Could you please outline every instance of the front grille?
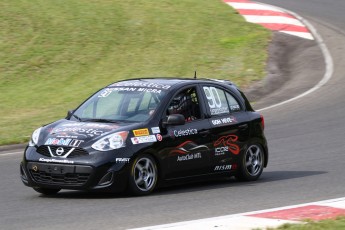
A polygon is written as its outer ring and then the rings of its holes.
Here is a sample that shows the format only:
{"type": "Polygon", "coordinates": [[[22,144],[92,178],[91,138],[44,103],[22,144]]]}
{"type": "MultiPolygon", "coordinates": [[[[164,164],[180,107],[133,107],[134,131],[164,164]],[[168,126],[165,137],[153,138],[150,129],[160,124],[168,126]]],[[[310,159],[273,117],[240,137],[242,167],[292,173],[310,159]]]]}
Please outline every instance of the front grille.
{"type": "Polygon", "coordinates": [[[54,156],[58,157],[62,157],[66,154],[73,149],[73,151],[66,157],[69,158],[73,158],[75,157],[86,156],[90,154],[85,150],[82,148],[77,148],[61,146],[51,146],[43,145],[39,147],[38,146],[37,152],[42,155],[50,157],[52,157],[51,152],[53,155],[54,156]],[[60,156],[56,154],[56,150],[60,147],[62,147],[64,150],[64,154],[60,156]],[[50,147],[50,152],[49,150],[50,147]]]}
{"type": "Polygon", "coordinates": [[[35,172],[31,169],[30,172],[34,180],[39,183],[49,184],[70,185],[76,185],[80,186],[85,184],[88,181],[90,174],[84,173],[76,173],[58,174],[50,173],[41,171],[35,172]]]}
{"type": "Polygon", "coordinates": [[[93,168],[91,166],[79,165],[58,164],[46,163],[30,162],[27,164],[27,168],[33,180],[38,183],[45,184],[61,185],[72,186],[81,186],[87,183],[89,179],[93,172],[93,168]]]}

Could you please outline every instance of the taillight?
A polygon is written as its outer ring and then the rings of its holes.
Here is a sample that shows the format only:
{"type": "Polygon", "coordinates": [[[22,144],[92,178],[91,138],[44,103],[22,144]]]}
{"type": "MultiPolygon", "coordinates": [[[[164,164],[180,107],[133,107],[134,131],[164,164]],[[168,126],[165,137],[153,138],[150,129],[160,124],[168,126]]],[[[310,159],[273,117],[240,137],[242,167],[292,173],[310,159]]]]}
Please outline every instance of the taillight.
{"type": "Polygon", "coordinates": [[[265,123],[263,115],[260,115],[261,120],[261,124],[263,131],[265,127],[265,123]]]}

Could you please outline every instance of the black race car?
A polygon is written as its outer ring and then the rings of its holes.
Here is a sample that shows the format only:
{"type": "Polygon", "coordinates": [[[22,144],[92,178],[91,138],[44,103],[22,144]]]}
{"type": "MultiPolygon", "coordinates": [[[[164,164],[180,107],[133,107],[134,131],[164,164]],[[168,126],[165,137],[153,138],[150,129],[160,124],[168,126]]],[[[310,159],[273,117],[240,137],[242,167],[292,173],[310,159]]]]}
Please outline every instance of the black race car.
{"type": "Polygon", "coordinates": [[[194,179],[206,176],[234,176],[240,180],[249,181],[257,180],[268,163],[268,150],[264,132],[264,118],[253,110],[245,96],[235,85],[228,81],[205,79],[177,79],[161,78],[159,79],[135,79],[116,82],[98,91],[73,111],[69,111],[67,117],[39,128],[33,132],[31,140],[26,149],[20,167],[20,175],[24,184],[43,194],[54,194],[62,189],[85,190],[92,190],[96,189],[115,192],[127,189],[134,195],[150,194],[158,184],[172,184],[172,182],[187,179],[194,179]]]}

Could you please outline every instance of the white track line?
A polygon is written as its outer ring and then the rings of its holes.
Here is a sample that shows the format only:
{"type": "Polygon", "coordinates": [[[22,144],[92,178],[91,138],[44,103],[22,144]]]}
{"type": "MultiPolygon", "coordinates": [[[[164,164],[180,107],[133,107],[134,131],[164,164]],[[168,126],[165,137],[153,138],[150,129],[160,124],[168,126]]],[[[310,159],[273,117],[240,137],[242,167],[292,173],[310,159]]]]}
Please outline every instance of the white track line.
{"type": "Polygon", "coordinates": [[[2,156],[6,156],[18,154],[23,154],[24,152],[25,151],[22,151],[18,152],[10,152],[0,153],[0,158],[2,156]]]}
{"type": "Polygon", "coordinates": [[[333,199],[316,202],[307,203],[282,207],[256,211],[242,213],[202,219],[160,225],[131,229],[132,230],[155,230],[162,229],[177,230],[196,229],[205,230],[209,229],[222,230],[231,230],[229,229],[244,230],[261,228],[272,227],[277,227],[285,223],[302,223],[304,222],[278,219],[262,218],[250,217],[250,215],[279,211],[311,205],[317,205],[345,209],[345,197],[333,199]]]}
{"type": "Polygon", "coordinates": [[[301,32],[285,31],[281,30],[278,32],[280,32],[296,36],[311,40],[314,40],[314,38],[310,33],[306,32],[301,32]]]}
{"type": "Polygon", "coordinates": [[[279,24],[283,24],[300,26],[304,27],[304,26],[298,19],[281,16],[275,16],[249,15],[242,15],[248,22],[255,23],[266,23],[279,24]]]}
{"type": "Polygon", "coordinates": [[[269,5],[257,3],[246,3],[228,2],[224,2],[227,4],[231,6],[236,9],[256,10],[266,10],[278,12],[284,12],[284,11],[276,7],[269,5]]]}

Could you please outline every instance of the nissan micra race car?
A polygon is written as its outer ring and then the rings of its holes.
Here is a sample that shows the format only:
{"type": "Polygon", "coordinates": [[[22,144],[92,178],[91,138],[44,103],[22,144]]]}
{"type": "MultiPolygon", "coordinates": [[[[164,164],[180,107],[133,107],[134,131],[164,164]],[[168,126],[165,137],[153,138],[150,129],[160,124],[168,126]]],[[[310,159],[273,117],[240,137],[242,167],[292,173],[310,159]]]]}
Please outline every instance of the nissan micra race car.
{"type": "Polygon", "coordinates": [[[160,79],[137,79],[115,82],[98,91],[76,109],[69,112],[66,118],[41,127],[34,131],[30,142],[26,148],[20,167],[21,180],[24,184],[45,195],[55,194],[62,189],[83,190],[98,190],[116,192],[126,190],[135,195],[143,195],[151,193],[158,185],[171,184],[175,181],[197,179],[211,177],[235,176],[238,180],[251,181],[257,180],[268,163],[268,149],[264,131],[264,117],[254,111],[243,93],[229,81],[204,79],[178,79],[162,78],[160,79]]]}

